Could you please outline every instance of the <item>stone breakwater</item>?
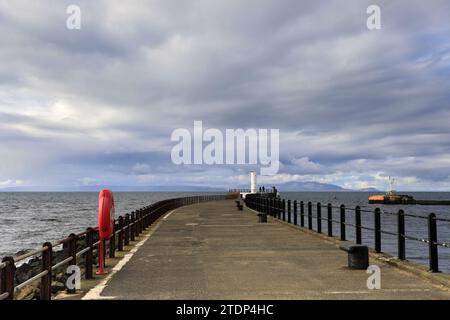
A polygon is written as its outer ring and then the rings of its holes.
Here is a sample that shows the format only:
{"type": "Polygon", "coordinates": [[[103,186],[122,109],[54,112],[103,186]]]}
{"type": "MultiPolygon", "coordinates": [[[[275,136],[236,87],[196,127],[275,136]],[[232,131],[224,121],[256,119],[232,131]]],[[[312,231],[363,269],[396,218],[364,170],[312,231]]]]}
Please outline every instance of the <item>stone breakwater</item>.
{"type": "MultiPolygon", "coordinates": [[[[36,275],[42,271],[42,261],[41,257],[34,257],[17,267],[15,275],[15,284],[16,286],[22,283],[36,275]]],[[[53,295],[67,288],[65,284],[67,279],[66,270],[69,265],[64,265],[52,271],[52,284],[51,289],[53,295]]],[[[37,281],[19,290],[15,292],[15,300],[39,300],[40,296],[40,282],[38,279],[37,281]]],[[[63,247],[59,250],[54,250],[52,266],[68,257],[68,247],[63,247]]],[[[82,279],[85,276],[85,266],[83,257],[80,257],[76,263],[80,267],[82,279]]],[[[77,240],[77,251],[81,251],[85,246],[85,237],[83,236],[77,240]]],[[[93,257],[96,264],[98,263],[98,254],[97,250],[93,250],[93,257]]],[[[16,254],[18,255],[26,253],[25,251],[21,251],[16,254]]],[[[94,238],[94,242],[98,241],[98,236],[94,238]]]]}

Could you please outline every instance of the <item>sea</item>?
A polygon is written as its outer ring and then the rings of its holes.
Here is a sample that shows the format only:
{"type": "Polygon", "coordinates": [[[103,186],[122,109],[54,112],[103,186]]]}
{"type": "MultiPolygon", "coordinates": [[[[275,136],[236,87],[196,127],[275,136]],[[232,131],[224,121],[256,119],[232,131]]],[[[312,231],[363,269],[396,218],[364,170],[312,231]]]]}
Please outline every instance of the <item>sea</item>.
{"type": "MultiPolygon", "coordinates": [[[[38,248],[45,242],[58,240],[66,237],[71,233],[79,233],[97,224],[98,193],[90,192],[6,192],[0,194],[0,257],[16,254],[20,251],[38,248]]],[[[397,222],[395,213],[402,209],[408,214],[424,217],[431,213],[435,213],[438,218],[450,219],[450,206],[400,205],[374,205],[368,204],[367,198],[374,193],[358,192],[284,192],[280,195],[286,199],[308,202],[321,203],[324,207],[329,203],[336,207],[345,204],[347,211],[347,222],[354,224],[354,208],[359,205],[362,209],[362,223],[363,227],[373,228],[374,220],[373,212],[377,206],[382,210],[381,220],[382,230],[393,233],[397,232],[397,222]]],[[[116,216],[125,214],[158,201],[171,198],[203,194],[205,193],[169,192],[115,192],[116,216]]],[[[428,266],[428,245],[424,242],[412,240],[406,240],[406,259],[428,266]]],[[[417,218],[406,216],[406,235],[420,239],[427,239],[427,220],[423,218],[417,218]]],[[[397,237],[383,232],[382,237],[382,251],[392,255],[397,255],[397,237]]],[[[450,193],[438,192],[409,192],[417,199],[450,200],[450,193]]],[[[441,271],[450,273],[450,248],[439,247],[439,266],[441,271]]],[[[438,242],[450,243],[450,222],[444,221],[438,221],[438,242]]],[[[362,242],[373,248],[374,244],[374,231],[362,229],[362,242]]],[[[347,240],[355,240],[355,228],[351,226],[346,226],[347,240]]],[[[339,236],[340,227],[338,223],[333,223],[333,234],[339,236]]],[[[333,219],[339,220],[339,209],[333,209],[333,219]]],[[[327,230],[326,222],[322,221],[323,233],[327,230]]],[[[322,216],[326,216],[326,208],[322,208],[322,216]]],[[[313,219],[313,226],[316,230],[316,219],[313,219]]],[[[316,209],[314,205],[312,214],[315,216],[316,209]]]]}

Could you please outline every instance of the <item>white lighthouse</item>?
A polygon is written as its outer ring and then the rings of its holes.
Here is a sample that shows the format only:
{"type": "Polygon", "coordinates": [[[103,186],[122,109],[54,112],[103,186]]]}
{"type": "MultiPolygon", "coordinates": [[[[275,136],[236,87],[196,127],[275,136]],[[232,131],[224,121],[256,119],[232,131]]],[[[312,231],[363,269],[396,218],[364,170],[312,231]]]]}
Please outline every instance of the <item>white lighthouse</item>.
{"type": "Polygon", "coordinates": [[[256,193],[257,191],[257,182],[256,173],[255,171],[251,171],[250,174],[251,185],[250,188],[251,193],[256,193]]]}

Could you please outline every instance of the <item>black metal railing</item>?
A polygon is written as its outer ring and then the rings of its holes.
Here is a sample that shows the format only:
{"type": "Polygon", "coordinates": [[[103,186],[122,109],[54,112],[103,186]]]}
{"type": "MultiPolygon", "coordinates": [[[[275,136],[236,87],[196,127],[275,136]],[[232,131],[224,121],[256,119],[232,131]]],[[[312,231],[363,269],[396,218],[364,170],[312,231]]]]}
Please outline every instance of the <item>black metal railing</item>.
{"type": "MultiPolygon", "coordinates": [[[[85,279],[93,279],[93,267],[97,262],[94,256],[94,252],[98,253],[100,242],[98,228],[88,228],[84,232],[77,234],[70,234],[67,238],[54,242],[45,242],[41,248],[16,257],[8,256],[3,258],[0,263],[0,300],[13,300],[16,292],[27,286],[40,280],[40,300],[50,300],[52,291],[51,285],[53,272],[65,265],[76,265],[83,262],[85,270],[85,279]],[[41,256],[41,271],[19,284],[15,284],[15,275],[17,263],[32,258],[41,256]],[[65,251],[63,259],[59,261],[54,261],[55,248],[62,245],[65,251]]],[[[125,246],[129,245],[145,230],[164,214],[172,210],[183,206],[210,201],[230,199],[233,195],[207,195],[195,196],[164,200],[142,208],[124,216],[120,216],[115,220],[113,236],[104,244],[105,254],[108,253],[110,258],[115,258],[115,251],[123,251],[125,246]]],[[[72,289],[67,293],[75,293],[72,289]]]]}
{"type": "Polygon", "coordinates": [[[347,240],[346,232],[348,227],[354,228],[355,234],[355,242],[362,245],[362,231],[366,230],[373,233],[374,247],[375,252],[380,253],[382,250],[382,234],[396,237],[397,245],[397,257],[401,260],[406,260],[406,240],[414,241],[424,243],[428,245],[428,252],[429,268],[430,272],[439,272],[439,261],[438,248],[450,248],[450,243],[438,241],[437,221],[450,222],[450,219],[437,218],[435,214],[431,213],[427,216],[407,214],[402,209],[395,213],[382,211],[379,207],[372,210],[367,210],[357,206],[352,209],[349,209],[343,204],[339,206],[334,206],[329,202],[325,207],[319,202],[314,203],[310,201],[307,202],[294,200],[294,201],[277,198],[271,198],[256,194],[248,195],[245,199],[246,206],[256,211],[265,213],[277,219],[292,223],[292,214],[293,216],[293,224],[297,225],[298,219],[300,222],[299,226],[313,230],[313,219],[316,220],[316,232],[322,233],[322,221],[326,223],[328,236],[333,238],[333,224],[340,226],[340,231],[339,238],[343,241],[347,240]],[[405,229],[405,217],[427,220],[427,232],[428,234],[426,238],[406,234],[405,229]],[[396,218],[397,228],[397,232],[383,230],[381,226],[382,215],[390,215],[396,218]],[[361,213],[368,213],[373,214],[373,226],[364,226],[361,221],[361,213]],[[353,210],[354,216],[354,223],[348,222],[346,218],[349,210],[353,210]],[[339,220],[333,219],[333,214],[336,209],[339,214],[339,220]],[[322,214],[322,209],[326,209],[327,214],[322,214]]]}

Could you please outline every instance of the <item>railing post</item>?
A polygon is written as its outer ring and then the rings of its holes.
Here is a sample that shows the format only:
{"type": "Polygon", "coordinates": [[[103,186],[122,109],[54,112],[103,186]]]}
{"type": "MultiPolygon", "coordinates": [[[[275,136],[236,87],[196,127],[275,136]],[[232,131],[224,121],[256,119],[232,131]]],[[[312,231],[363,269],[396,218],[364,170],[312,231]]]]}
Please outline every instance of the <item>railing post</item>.
{"type": "Polygon", "coordinates": [[[297,200],[294,200],[293,205],[293,212],[294,216],[293,217],[293,221],[294,225],[295,225],[299,224],[296,222],[298,222],[297,211],[297,200]]]}
{"type": "Polygon", "coordinates": [[[263,212],[263,199],[260,195],[258,198],[258,212],[263,212]]]}
{"type": "Polygon", "coordinates": [[[278,199],[277,217],[277,218],[281,220],[282,208],[282,203],[281,199],[278,199]]]}
{"type": "Polygon", "coordinates": [[[346,241],[346,218],[345,205],[342,204],[340,207],[340,225],[341,241],[346,241]]]}
{"type": "Polygon", "coordinates": [[[308,205],[308,226],[309,230],[312,230],[312,204],[309,200],[308,205]]]}
{"type": "Polygon", "coordinates": [[[322,232],[322,223],[321,208],[321,204],[319,201],[317,204],[317,232],[320,233],[322,232]]]}
{"type": "Polygon", "coordinates": [[[356,206],[355,211],[355,228],[356,242],[357,244],[361,244],[362,243],[361,226],[361,210],[360,206],[356,206]]]}
{"type": "Polygon", "coordinates": [[[328,236],[331,237],[333,236],[332,223],[333,223],[332,218],[333,220],[332,213],[332,205],[333,204],[329,203],[327,205],[327,220],[328,232],[328,236]]]}
{"type": "MultiPolygon", "coordinates": [[[[68,264],[69,266],[72,265],[77,265],[77,258],[76,254],[77,248],[77,236],[73,233],[69,235],[68,248],[68,257],[70,257],[72,258],[68,264]]],[[[67,288],[67,293],[72,294],[76,292],[76,289],[74,288],[67,288]]]]}
{"type": "Polygon", "coordinates": [[[430,213],[428,217],[428,231],[429,253],[429,260],[430,272],[439,272],[438,259],[438,255],[437,234],[437,230],[436,217],[434,213],[430,213]]]}
{"type": "Polygon", "coordinates": [[[12,257],[4,257],[2,260],[3,263],[6,263],[6,265],[0,272],[0,294],[8,293],[8,296],[4,299],[7,300],[13,300],[14,298],[14,283],[16,267],[15,265],[14,258],[12,257]]]}
{"type": "Polygon", "coordinates": [[[269,214],[270,216],[274,216],[274,199],[270,198],[269,201],[269,214]]]}
{"type": "Polygon", "coordinates": [[[287,203],[287,219],[288,223],[291,223],[291,200],[288,200],[287,203]]]}
{"type": "Polygon", "coordinates": [[[140,230],[140,220],[141,210],[139,210],[141,209],[137,210],[135,214],[136,220],[135,237],[138,237],[141,231],[140,230]]]}
{"type": "Polygon", "coordinates": [[[151,226],[152,222],[152,215],[153,209],[151,206],[148,210],[147,217],[146,226],[147,228],[151,226]]]}
{"type": "Polygon", "coordinates": [[[258,209],[260,209],[259,212],[264,213],[264,199],[261,195],[259,198],[259,200],[260,208],[258,209]]]}
{"type": "Polygon", "coordinates": [[[40,300],[51,300],[51,294],[52,272],[52,255],[53,251],[51,242],[47,242],[42,245],[48,249],[42,252],[42,272],[47,271],[47,274],[41,278],[40,289],[40,300]]]}
{"type": "Polygon", "coordinates": [[[381,210],[378,208],[376,208],[374,212],[374,223],[375,249],[376,252],[379,253],[381,252],[381,210]]]}
{"type": "Polygon", "coordinates": [[[139,209],[136,214],[137,214],[137,228],[136,237],[138,237],[142,231],[141,228],[141,223],[142,211],[143,210],[139,209]]]}
{"type": "Polygon", "coordinates": [[[118,251],[123,251],[124,239],[124,220],[122,216],[119,216],[118,221],[118,230],[120,230],[118,236],[118,251]]]}
{"type": "Polygon", "coordinates": [[[286,219],[286,202],[284,198],[282,201],[282,220],[285,221],[286,219]]]}
{"type": "Polygon", "coordinates": [[[405,244],[405,217],[404,212],[403,210],[399,210],[397,217],[397,221],[398,229],[397,233],[398,235],[398,257],[401,261],[406,259],[405,244]]]}
{"type": "Polygon", "coordinates": [[[130,226],[131,224],[130,231],[130,241],[135,241],[136,220],[136,216],[135,212],[133,212],[131,213],[131,217],[130,226]]]}
{"type": "Polygon", "coordinates": [[[149,210],[147,206],[144,210],[143,217],[142,231],[145,231],[147,229],[148,225],[148,216],[149,210]]]}
{"type": "Polygon", "coordinates": [[[300,223],[301,227],[304,227],[304,218],[305,212],[304,207],[304,203],[302,200],[300,203],[300,223]]]}
{"type": "Polygon", "coordinates": [[[113,225],[113,231],[110,237],[109,242],[109,258],[113,258],[115,257],[116,243],[116,237],[115,232],[117,231],[116,222],[114,222],[113,225]]]}
{"type": "Polygon", "coordinates": [[[129,245],[130,235],[130,224],[129,226],[130,220],[130,214],[127,213],[125,216],[125,227],[124,225],[125,230],[125,234],[124,245],[127,246],[129,245]]]}
{"type": "Polygon", "coordinates": [[[270,216],[274,217],[275,215],[274,207],[275,205],[275,199],[272,199],[272,197],[269,201],[269,212],[270,216]]]}
{"type": "Polygon", "coordinates": [[[93,255],[94,232],[95,231],[91,228],[87,228],[86,233],[85,242],[86,248],[90,248],[85,254],[85,279],[92,279],[93,277],[93,266],[94,262],[93,255]]]}
{"type": "Polygon", "coordinates": [[[141,223],[142,213],[142,209],[138,209],[136,214],[137,216],[137,230],[136,237],[137,237],[141,234],[142,230],[141,223]]]}

